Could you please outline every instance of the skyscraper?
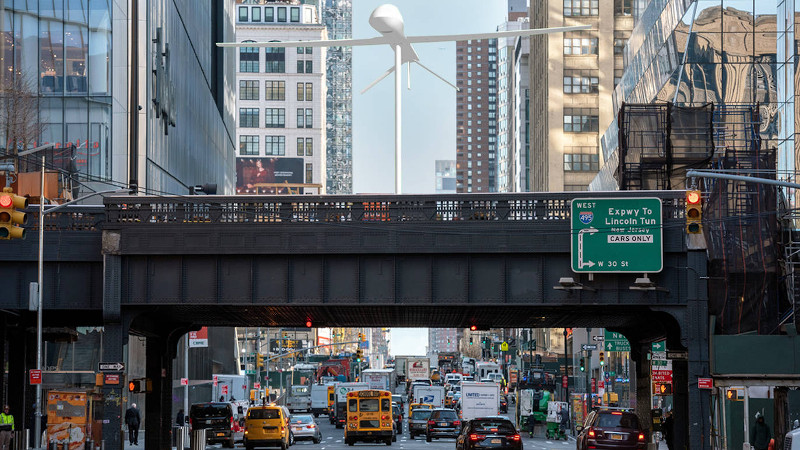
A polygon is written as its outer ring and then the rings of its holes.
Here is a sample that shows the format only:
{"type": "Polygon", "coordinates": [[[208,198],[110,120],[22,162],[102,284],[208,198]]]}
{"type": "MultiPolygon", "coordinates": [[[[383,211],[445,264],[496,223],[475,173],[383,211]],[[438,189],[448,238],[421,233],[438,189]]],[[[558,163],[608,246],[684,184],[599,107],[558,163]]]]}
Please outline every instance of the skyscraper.
{"type": "MultiPolygon", "coordinates": [[[[327,85],[326,114],[327,128],[326,132],[327,146],[327,194],[351,194],[353,187],[352,173],[353,169],[352,158],[352,47],[329,47],[327,55],[327,85]]],[[[352,39],[352,0],[324,0],[323,21],[327,28],[329,39],[352,39]]]]}
{"type": "Polygon", "coordinates": [[[530,66],[530,99],[531,117],[536,118],[531,122],[530,191],[562,191],[585,190],[601,166],[599,147],[600,133],[607,128],[614,118],[611,95],[624,70],[623,50],[633,28],[632,6],[630,0],[601,1],[597,0],[531,0],[530,15],[531,28],[541,28],[590,24],[593,30],[535,36],[531,37],[530,66]]]}

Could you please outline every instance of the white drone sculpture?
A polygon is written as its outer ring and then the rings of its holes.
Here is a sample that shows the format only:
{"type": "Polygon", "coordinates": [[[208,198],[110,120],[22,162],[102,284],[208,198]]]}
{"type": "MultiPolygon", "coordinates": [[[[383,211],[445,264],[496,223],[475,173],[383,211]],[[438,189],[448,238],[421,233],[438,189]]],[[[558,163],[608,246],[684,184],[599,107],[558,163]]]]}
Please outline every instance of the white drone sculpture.
{"type": "Polygon", "coordinates": [[[404,22],[398,8],[391,4],[384,4],[373,10],[368,23],[383,36],[373,38],[308,41],[252,42],[216,43],[220,47],[323,47],[346,46],[389,45],[394,49],[395,55],[394,65],[373,82],[361,91],[362,94],[395,71],[395,194],[401,194],[401,92],[402,81],[400,72],[403,64],[408,64],[409,77],[411,63],[415,63],[458,91],[460,89],[421,63],[417,54],[411,44],[422,43],[519,37],[591,29],[589,25],[494,32],[447,35],[409,36],[404,35],[404,22]]]}

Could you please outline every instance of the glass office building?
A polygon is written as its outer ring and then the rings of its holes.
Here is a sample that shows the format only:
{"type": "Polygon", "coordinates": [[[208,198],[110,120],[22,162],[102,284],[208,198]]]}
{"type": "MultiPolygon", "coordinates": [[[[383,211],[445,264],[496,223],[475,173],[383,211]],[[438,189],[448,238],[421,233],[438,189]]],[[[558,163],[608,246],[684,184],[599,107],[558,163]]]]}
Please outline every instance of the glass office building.
{"type": "MultiPolygon", "coordinates": [[[[760,105],[762,148],[778,148],[779,169],[794,170],[795,151],[794,126],[794,78],[796,56],[794,34],[794,0],[651,0],[642,11],[625,50],[627,68],[613,94],[613,109],[618,112],[622,103],[673,102],[678,105],[694,106],[712,102],[716,105],[760,105]]],[[[590,190],[614,190],[618,187],[613,175],[617,169],[618,123],[613,121],[602,138],[602,148],[605,164],[591,185],[590,190]]],[[[784,171],[778,178],[787,178],[784,171]]]]}
{"type": "MultiPolygon", "coordinates": [[[[11,0],[0,7],[0,84],[3,94],[5,113],[0,112],[0,149],[22,149],[52,143],[55,149],[46,152],[49,169],[58,169],[75,180],[123,186],[134,180],[141,189],[154,193],[186,194],[190,185],[216,182],[220,193],[232,193],[234,181],[233,59],[234,52],[215,47],[215,42],[233,40],[232,5],[227,2],[203,3],[158,0],[147,2],[146,9],[111,0],[11,0]],[[30,114],[24,124],[14,120],[8,105],[21,99],[30,114]]],[[[21,171],[39,170],[38,160],[20,166],[21,171]]]]}

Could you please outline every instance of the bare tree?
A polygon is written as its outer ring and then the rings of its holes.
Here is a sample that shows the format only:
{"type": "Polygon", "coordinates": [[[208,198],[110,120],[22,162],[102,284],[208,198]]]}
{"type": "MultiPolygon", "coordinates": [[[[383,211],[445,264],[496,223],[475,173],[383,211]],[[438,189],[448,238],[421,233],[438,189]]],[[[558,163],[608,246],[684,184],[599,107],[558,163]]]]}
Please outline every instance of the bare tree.
{"type": "Polygon", "coordinates": [[[6,155],[15,155],[20,151],[31,147],[38,142],[46,125],[41,121],[39,113],[39,100],[35,87],[35,82],[28,76],[17,73],[15,77],[7,75],[0,78],[0,131],[4,140],[4,145],[0,145],[6,155]]]}

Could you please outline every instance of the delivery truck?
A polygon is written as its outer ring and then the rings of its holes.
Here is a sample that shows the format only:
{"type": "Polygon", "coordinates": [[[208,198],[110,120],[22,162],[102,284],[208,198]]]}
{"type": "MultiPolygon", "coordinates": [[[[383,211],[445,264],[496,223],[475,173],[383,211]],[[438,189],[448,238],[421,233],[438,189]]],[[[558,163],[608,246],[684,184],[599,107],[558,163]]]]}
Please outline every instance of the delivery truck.
{"type": "Polygon", "coordinates": [[[444,408],[445,392],[444,386],[436,385],[431,386],[425,385],[416,385],[414,387],[413,398],[416,403],[432,404],[434,408],[444,408]]]}
{"type": "Polygon", "coordinates": [[[315,384],[311,386],[311,410],[314,416],[317,417],[322,414],[328,414],[328,385],[322,384],[315,384]]]}
{"type": "Polygon", "coordinates": [[[430,360],[426,357],[407,357],[407,370],[406,379],[415,380],[430,380],[430,360]]]}
{"type": "Polygon", "coordinates": [[[460,409],[461,417],[464,421],[483,416],[495,416],[499,414],[500,389],[499,384],[493,383],[471,382],[465,381],[461,383],[461,390],[460,409]]]}
{"type": "Polygon", "coordinates": [[[346,420],[347,393],[353,391],[368,389],[368,384],[363,382],[345,382],[335,384],[336,399],[335,414],[335,419],[334,421],[336,428],[343,428],[345,424],[346,420]]]}
{"type": "Polygon", "coordinates": [[[393,393],[396,386],[396,377],[393,369],[364,369],[361,374],[360,380],[368,384],[368,389],[387,390],[393,393]]]}

